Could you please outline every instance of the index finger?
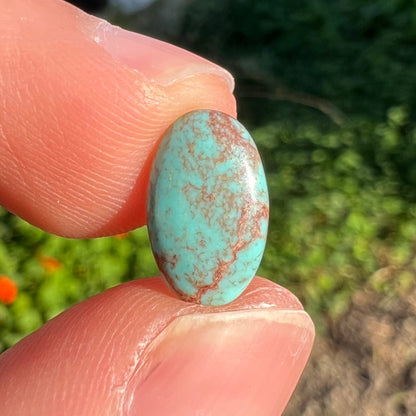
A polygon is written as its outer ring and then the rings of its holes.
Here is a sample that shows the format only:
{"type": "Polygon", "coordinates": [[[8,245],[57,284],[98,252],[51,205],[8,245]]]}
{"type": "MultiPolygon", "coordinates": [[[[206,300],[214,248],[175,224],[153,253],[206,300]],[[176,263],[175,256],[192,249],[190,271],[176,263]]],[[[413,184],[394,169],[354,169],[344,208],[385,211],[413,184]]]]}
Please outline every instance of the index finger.
{"type": "Polygon", "coordinates": [[[0,20],[0,205],[46,231],[69,237],[93,237],[123,232],[145,224],[146,193],[149,171],[157,143],[169,125],[182,114],[199,108],[216,109],[235,116],[235,102],[232,92],[232,78],[226,71],[190,53],[162,42],[115,28],[102,20],[89,16],[63,1],[23,0],[18,2],[3,2],[0,20]]]}

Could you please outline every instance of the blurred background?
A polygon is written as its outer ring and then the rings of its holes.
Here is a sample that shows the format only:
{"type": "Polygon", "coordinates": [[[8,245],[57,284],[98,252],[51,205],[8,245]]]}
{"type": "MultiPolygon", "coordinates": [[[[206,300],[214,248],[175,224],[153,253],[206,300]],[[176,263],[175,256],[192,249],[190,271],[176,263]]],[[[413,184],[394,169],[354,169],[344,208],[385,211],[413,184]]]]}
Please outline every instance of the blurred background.
{"type": "MultiPolygon", "coordinates": [[[[416,39],[416,8],[413,0],[264,0],[260,1],[240,0],[205,1],[201,0],[73,0],[74,4],[113,23],[182,46],[223,66],[235,75],[239,119],[252,133],[264,161],[271,196],[271,217],[267,247],[259,274],[287,287],[298,296],[316,324],[318,335],[311,359],[284,415],[416,415],[416,39]]],[[[0,208],[0,351],[4,350],[74,303],[123,281],[158,274],[148,243],[146,228],[126,234],[93,240],[69,240],[46,234],[0,208]]]]}

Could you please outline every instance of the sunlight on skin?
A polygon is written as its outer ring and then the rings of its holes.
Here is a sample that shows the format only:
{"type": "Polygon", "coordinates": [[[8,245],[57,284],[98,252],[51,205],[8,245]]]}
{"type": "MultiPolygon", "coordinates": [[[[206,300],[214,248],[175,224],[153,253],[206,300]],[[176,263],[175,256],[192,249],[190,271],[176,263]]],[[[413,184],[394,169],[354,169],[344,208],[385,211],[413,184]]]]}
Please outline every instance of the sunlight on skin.
{"type": "Polygon", "coordinates": [[[0,356],[0,390],[2,394],[0,412],[1,416],[30,415],[52,416],[57,415],[97,416],[105,414],[118,415],[181,415],[210,414],[215,415],[234,414],[251,416],[278,415],[284,408],[304,368],[313,344],[314,328],[309,316],[304,312],[298,300],[288,291],[265,279],[255,278],[243,295],[231,304],[220,307],[206,307],[179,300],[169,291],[160,277],[131,282],[106,291],[75,306],[50,321],[37,331],[0,356]]]}
{"type": "Polygon", "coordinates": [[[145,224],[145,197],[151,161],[159,139],[170,124],[182,114],[200,108],[211,108],[235,115],[235,100],[232,94],[233,83],[230,74],[205,60],[174,46],[116,28],[63,2],[21,0],[17,2],[2,1],[0,56],[2,110],[0,136],[0,204],[30,222],[50,232],[71,237],[92,237],[121,233],[145,224]]]}

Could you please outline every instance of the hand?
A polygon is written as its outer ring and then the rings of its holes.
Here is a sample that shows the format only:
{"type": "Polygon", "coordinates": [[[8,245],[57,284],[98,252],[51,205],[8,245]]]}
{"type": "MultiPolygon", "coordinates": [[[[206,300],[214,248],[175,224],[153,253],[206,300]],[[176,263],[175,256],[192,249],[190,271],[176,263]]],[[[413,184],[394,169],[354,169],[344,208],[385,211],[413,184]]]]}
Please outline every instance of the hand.
{"type": "MultiPolygon", "coordinates": [[[[169,125],[182,114],[200,108],[216,109],[235,116],[232,78],[226,71],[203,59],[170,45],[116,28],[61,1],[33,0],[1,1],[0,30],[0,204],[35,225],[49,232],[76,238],[96,237],[124,232],[145,224],[145,201],[149,171],[158,140],[169,125]]],[[[98,415],[277,415],[282,412],[307,361],[313,342],[313,324],[295,297],[288,291],[265,279],[256,278],[242,296],[230,305],[213,308],[186,303],[174,297],[160,278],[151,278],[124,284],[84,301],[55,318],[0,356],[0,412],[1,416],[98,415]]]]}

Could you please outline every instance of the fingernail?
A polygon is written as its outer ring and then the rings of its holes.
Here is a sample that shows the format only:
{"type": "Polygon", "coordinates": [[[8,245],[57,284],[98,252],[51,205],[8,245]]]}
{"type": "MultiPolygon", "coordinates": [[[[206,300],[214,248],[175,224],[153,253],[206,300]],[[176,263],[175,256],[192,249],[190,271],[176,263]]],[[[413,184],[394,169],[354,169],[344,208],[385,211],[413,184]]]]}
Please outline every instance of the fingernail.
{"type": "Polygon", "coordinates": [[[138,71],[147,77],[165,86],[169,85],[182,79],[199,74],[213,74],[222,77],[227,84],[231,93],[234,88],[234,82],[233,78],[229,72],[215,64],[190,52],[162,41],[157,40],[143,35],[128,31],[116,26],[109,24],[106,20],[99,19],[94,28],[89,34],[96,43],[104,48],[115,59],[133,69],[138,71]]]}
{"type": "Polygon", "coordinates": [[[146,414],[159,415],[211,415],[211,416],[232,414],[256,416],[281,414],[291,395],[305,366],[313,344],[314,332],[312,321],[304,311],[286,310],[266,310],[261,310],[184,316],[176,319],[147,349],[127,388],[125,414],[130,415],[146,414]]]}

